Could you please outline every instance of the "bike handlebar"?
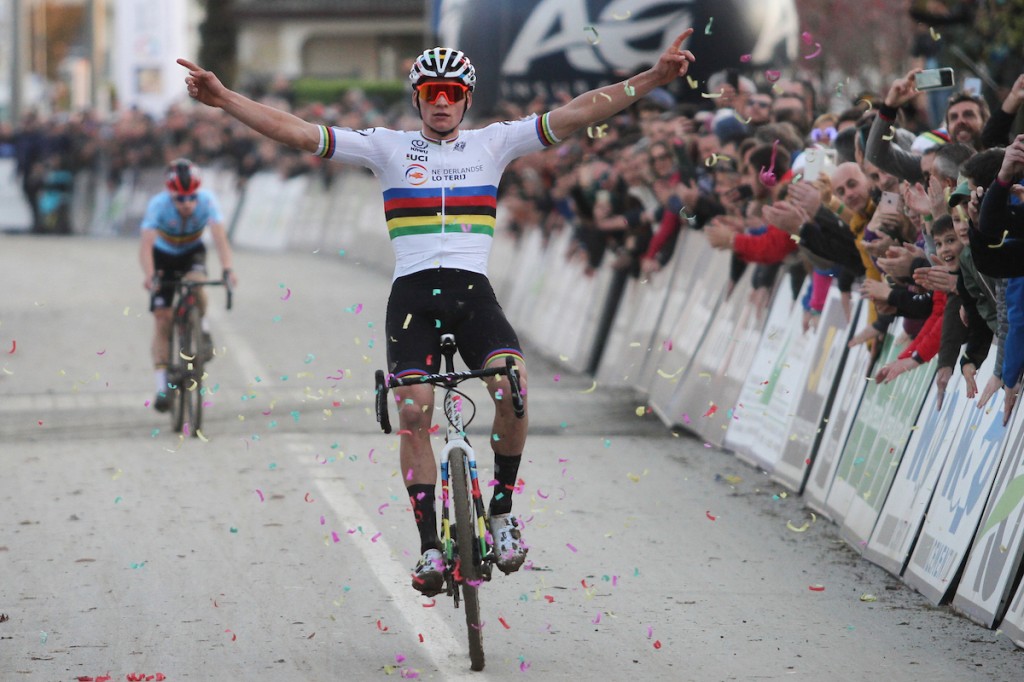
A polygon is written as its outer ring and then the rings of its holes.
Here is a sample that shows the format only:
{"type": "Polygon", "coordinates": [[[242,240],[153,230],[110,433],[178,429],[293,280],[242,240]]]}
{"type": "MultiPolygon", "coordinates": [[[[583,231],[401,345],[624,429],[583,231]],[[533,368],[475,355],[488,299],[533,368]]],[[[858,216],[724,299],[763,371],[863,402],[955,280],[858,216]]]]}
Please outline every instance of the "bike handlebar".
{"type": "Polygon", "coordinates": [[[154,275],[153,280],[153,290],[151,294],[151,310],[153,309],[153,305],[152,301],[163,284],[170,284],[176,288],[180,286],[184,286],[190,289],[205,286],[224,286],[226,293],[226,309],[231,311],[233,300],[233,289],[229,277],[229,271],[225,271],[222,279],[216,280],[198,280],[184,279],[162,280],[158,275],[154,275]]]}
{"type": "Polygon", "coordinates": [[[390,389],[427,383],[452,388],[464,381],[473,378],[482,378],[492,376],[507,376],[509,380],[511,397],[514,412],[517,418],[522,418],[525,414],[525,403],[523,397],[518,367],[512,357],[507,357],[505,366],[455,372],[420,375],[399,378],[392,375],[386,376],[383,370],[376,370],[375,375],[375,403],[377,420],[385,433],[391,433],[391,428],[386,397],[390,389]]]}

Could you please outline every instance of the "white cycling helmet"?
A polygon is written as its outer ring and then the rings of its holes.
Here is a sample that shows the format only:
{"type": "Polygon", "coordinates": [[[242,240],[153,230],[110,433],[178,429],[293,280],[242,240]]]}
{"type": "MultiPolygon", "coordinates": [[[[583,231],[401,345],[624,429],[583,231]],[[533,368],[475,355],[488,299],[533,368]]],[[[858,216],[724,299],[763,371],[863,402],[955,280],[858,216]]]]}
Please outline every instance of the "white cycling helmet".
{"type": "Polygon", "coordinates": [[[462,51],[440,47],[436,47],[424,51],[414,62],[409,75],[409,79],[414,88],[425,78],[449,79],[458,80],[468,87],[470,91],[474,90],[476,81],[475,68],[462,51]]]}

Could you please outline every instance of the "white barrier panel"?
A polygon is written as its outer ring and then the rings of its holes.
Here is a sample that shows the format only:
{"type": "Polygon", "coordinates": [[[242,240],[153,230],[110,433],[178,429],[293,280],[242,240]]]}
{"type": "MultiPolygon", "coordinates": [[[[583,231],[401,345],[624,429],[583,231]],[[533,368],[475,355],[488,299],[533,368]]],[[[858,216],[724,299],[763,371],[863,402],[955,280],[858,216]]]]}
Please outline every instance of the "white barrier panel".
{"type": "Polygon", "coordinates": [[[507,316],[519,333],[529,336],[530,329],[526,329],[528,314],[533,311],[536,291],[544,275],[545,257],[564,241],[564,232],[556,237],[544,251],[543,238],[539,230],[532,230],[523,236],[519,242],[516,257],[519,263],[518,276],[507,280],[506,288],[498,294],[507,316]]]}
{"type": "Polygon", "coordinates": [[[683,229],[680,234],[673,254],[667,267],[654,276],[666,278],[664,298],[661,307],[661,311],[651,335],[651,348],[644,358],[644,364],[640,371],[639,386],[641,391],[649,396],[656,381],[664,382],[666,376],[671,376],[661,365],[675,359],[671,354],[673,346],[670,337],[670,333],[679,316],[679,311],[683,306],[690,293],[686,284],[691,276],[688,269],[706,246],[706,240],[702,234],[689,229],[683,229]]]}
{"type": "MultiPolygon", "coordinates": [[[[942,603],[953,588],[966,553],[976,532],[1000,462],[1006,429],[1002,424],[1002,402],[997,395],[987,409],[969,409],[958,428],[953,447],[948,455],[919,537],[904,574],[904,581],[936,605],[942,603]]],[[[977,376],[984,378],[991,375],[995,353],[990,353],[977,376]]]]}
{"type": "Polygon", "coordinates": [[[666,302],[671,272],[664,272],[638,278],[629,278],[626,289],[621,300],[598,367],[597,378],[602,384],[626,385],[641,391],[647,390],[643,378],[643,370],[656,342],[655,335],[666,302]]]}
{"type": "Polygon", "coordinates": [[[975,536],[965,568],[951,606],[974,621],[991,628],[999,621],[1014,588],[1024,549],[1024,431],[1020,410],[1015,411],[1006,440],[1006,444],[991,495],[983,513],[981,527],[975,536]]]}
{"type": "Polygon", "coordinates": [[[16,171],[16,161],[12,158],[0,159],[0,228],[14,228],[27,230],[32,227],[32,214],[30,205],[25,199],[21,187],[21,180],[16,171]]]}
{"type": "Polygon", "coordinates": [[[707,442],[721,448],[735,403],[750,366],[767,311],[750,303],[752,268],[748,268],[727,299],[718,308],[697,351],[670,404],[671,413],[686,415],[690,420],[689,428],[695,431],[707,442]]]}
{"type": "MultiPolygon", "coordinates": [[[[804,489],[804,501],[812,509],[832,520],[832,516],[827,506],[827,501],[839,462],[840,456],[854,422],[855,416],[867,384],[866,377],[871,362],[870,351],[862,343],[848,351],[840,371],[840,379],[824,432],[812,459],[812,468],[804,489]]],[[[855,324],[851,326],[854,331],[863,329],[868,319],[868,305],[860,302],[854,315],[855,324]]]]}
{"type": "Polygon", "coordinates": [[[252,176],[248,181],[244,198],[234,231],[233,242],[236,247],[263,250],[282,250],[287,247],[290,238],[287,229],[290,213],[305,191],[308,180],[302,177],[285,180],[274,172],[261,172],[252,176]]]}
{"type": "Polygon", "coordinates": [[[817,444],[821,439],[823,428],[822,422],[831,398],[835,392],[838,374],[845,358],[851,327],[838,287],[832,286],[815,330],[812,348],[808,349],[807,367],[802,381],[796,388],[796,404],[789,421],[788,438],[784,441],[781,455],[775,463],[771,478],[783,484],[791,491],[799,493],[803,490],[817,444]]]}
{"type": "Polygon", "coordinates": [[[908,444],[914,426],[917,422],[927,393],[933,383],[937,360],[932,361],[902,375],[889,384],[878,384],[873,381],[868,386],[848,442],[853,458],[847,457],[845,450],[836,476],[855,488],[855,493],[841,523],[840,534],[858,551],[863,552],[889,492],[891,484],[908,444]],[[862,457],[864,461],[858,466],[857,459],[862,457]]]}
{"type": "MultiPolygon", "coordinates": [[[[806,355],[807,340],[801,329],[802,308],[799,297],[793,298],[791,288],[785,283],[776,290],[747,375],[733,409],[733,419],[729,421],[723,445],[740,459],[767,472],[773,471],[775,455],[781,454],[782,446],[788,436],[786,427],[796,387],[792,377],[802,371],[802,362],[798,361],[796,366],[791,365],[791,348],[799,346],[806,355]]],[[[810,277],[805,279],[801,294],[809,285],[810,277]]]]}
{"type": "MultiPolygon", "coordinates": [[[[826,502],[827,515],[838,524],[842,524],[853,500],[859,492],[858,488],[867,458],[871,453],[863,448],[870,448],[877,432],[873,428],[884,415],[878,400],[868,400],[883,388],[874,381],[873,376],[862,376],[860,380],[865,383],[852,423],[838,455],[838,460],[826,502]],[[871,411],[871,420],[867,419],[864,411],[871,411]]],[[[895,337],[890,333],[886,333],[882,348],[872,370],[874,370],[895,359],[901,350],[895,344],[895,337]]],[[[887,397],[892,395],[893,386],[884,386],[887,397]]]]}
{"type": "Polygon", "coordinates": [[[702,233],[687,232],[684,249],[674,255],[680,259],[672,281],[669,286],[669,295],[662,321],[656,334],[660,342],[650,359],[648,402],[657,415],[670,427],[685,423],[683,415],[673,409],[672,400],[682,379],[688,371],[714,314],[724,296],[724,290],[728,282],[729,254],[711,249],[702,233]]]}
{"type": "Polygon", "coordinates": [[[966,398],[966,386],[959,371],[955,371],[948,385],[941,411],[936,409],[938,391],[934,383],[928,394],[920,418],[914,428],[906,453],[901,461],[881,513],[869,540],[863,556],[896,576],[901,575],[917,538],[937,482],[960,423],[968,410],[973,409],[973,402],[966,398]]]}

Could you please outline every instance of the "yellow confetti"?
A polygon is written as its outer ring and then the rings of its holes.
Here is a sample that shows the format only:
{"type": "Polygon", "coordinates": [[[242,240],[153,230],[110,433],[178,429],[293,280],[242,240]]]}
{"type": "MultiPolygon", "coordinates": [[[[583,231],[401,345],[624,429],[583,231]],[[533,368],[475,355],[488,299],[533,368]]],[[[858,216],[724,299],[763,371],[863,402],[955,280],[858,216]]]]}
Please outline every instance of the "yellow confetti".
{"type": "Polygon", "coordinates": [[[935,27],[929,27],[929,31],[931,38],[935,41],[937,41],[941,39],[941,34],[937,32],[934,28],[935,27]]]}
{"type": "Polygon", "coordinates": [[[596,45],[599,44],[600,40],[597,30],[594,26],[588,25],[583,28],[584,32],[588,32],[592,34],[592,39],[591,36],[587,36],[587,42],[592,45],[596,45]]]}
{"type": "Polygon", "coordinates": [[[409,325],[411,322],[411,313],[408,313],[406,317],[403,324],[403,329],[407,329],[409,325]]]}
{"type": "Polygon", "coordinates": [[[179,355],[181,359],[188,361],[190,361],[194,360],[196,356],[194,355],[190,356],[185,354],[183,351],[179,351],[179,355]]]}
{"type": "Polygon", "coordinates": [[[636,408],[635,412],[638,417],[643,417],[645,413],[645,407],[641,405],[636,408]]]}
{"type": "Polygon", "coordinates": [[[199,439],[203,442],[209,442],[209,438],[205,437],[201,430],[202,429],[196,429],[196,434],[199,439]]]}
{"type": "Polygon", "coordinates": [[[1008,235],[1008,230],[1004,230],[1004,233],[1001,240],[998,244],[990,245],[987,247],[993,249],[997,248],[1001,248],[1005,243],[1006,239],[1008,235]]]}
{"type": "Polygon", "coordinates": [[[640,480],[640,476],[632,473],[627,473],[627,477],[634,482],[639,482],[640,480]]]}
{"type": "Polygon", "coordinates": [[[117,480],[123,475],[123,471],[121,469],[117,469],[117,470],[112,477],[112,480],[117,480]]]}
{"type": "Polygon", "coordinates": [[[658,375],[666,379],[673,379],[679,375],[683,371],[684,367],[680,367],[677,371],[671,374],[668,373],[659,368],[657,371],[658,375]]]}
{"type": "Polygon", "coordinates": [[[748,117],[745,119],[741,117],[738,113],[734,112],[734,117],[738,120],[745,125],[747,125],[751,122],[752,118],[753,117],[748,117]]]}
{"type": "Polygon", "coordinates": [[[868,107],[868,111],[870,111],[873,107],[873,105],[871,101],[865,98],[861,98],[857,100],[856,104],[860,104],[861,102],[866,103],[868,107]]]}
{"type": "Polygon", "coordinates": [[[602,124],[599,126],[588,126],[587,131],[587,135],[592,139],[599,139],[605,136],[609,124],[602,124]]]}
{"type": "Polygon", "coordinates": [[[128,316],[130,311],[130,307],[126,306],[123,311],[123,315],[126,316],[128,316]]]}
{"type": "Polygon", "coordinates": [[[723,91],[720,91],[716,93],[706,93],[702,92],[701,95],[702,98],[712,99],[719,98],[723,96],[723,91]]]}
{"type": "Polygon", "coordinates": [[[876,602],[878,598],[874,595],[869,593],[865,593],[860,596],[860,601],[865,602],[876,602]]]}
{"type": "Polygon", "coordinates": [[[622,21],[630,18],[631,14],[631,10],[626,10],[625,14],[621,15],[615,14],[612,15],[612,18],[616,20],[622,21]]]}
{"type": "Polygon", "coordinates": [[[804,532],[808,530],[810,526],[810,522],[805,522],[800,527],[796,526],[791,520],[787,522],[786,527],[791,531],[795,532],[800,533],[804,532]]]}
{"type": "Polygon", "coordinates": [[[687,74],[686,79],[688,84],[691,89],[697,89],[698,85],[698,81],[687,74]]]}
{"type": "Polygon", "coordinates": [[[594,380],[590,388],[587,389],[580,392],[585,394],[587,393],[591,393],[596,390],[597,386],[597,382],[598,381],[594,380]]]}
{"type": "Polygon", "coordinates": [[[599,95],[605,98],[610,102],[613,101],[612,97],[608,94],[604,92],[600,92],[599,95]]]}
{"type": "Polygon", "coordinates": [[[627,96],[631,97],[635,97],[635,88],[629,84],[628,80],[624,86],[624,90],[627,96]]]}
{"type": "Polygon", "coordinates": [[[890,125],[888,131],[888,133],[882,136],[883,140],[889,141],[893,139],[895,132],[894,126],[890,125]]]}

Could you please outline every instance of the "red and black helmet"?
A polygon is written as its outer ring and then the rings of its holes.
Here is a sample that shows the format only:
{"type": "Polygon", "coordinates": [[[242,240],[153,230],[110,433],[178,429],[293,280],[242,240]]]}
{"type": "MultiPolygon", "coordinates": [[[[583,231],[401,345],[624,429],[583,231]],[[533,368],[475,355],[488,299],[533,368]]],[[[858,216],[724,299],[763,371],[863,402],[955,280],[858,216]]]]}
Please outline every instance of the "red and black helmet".
{"type": "Polygon", "coordinates": [[[168,164],[166,172],[166,186],[169,191],[178,194],[190,194],[198,190],[201,184],[201,174],[197,166],[187,159],[179,157],[168,164]]]}

